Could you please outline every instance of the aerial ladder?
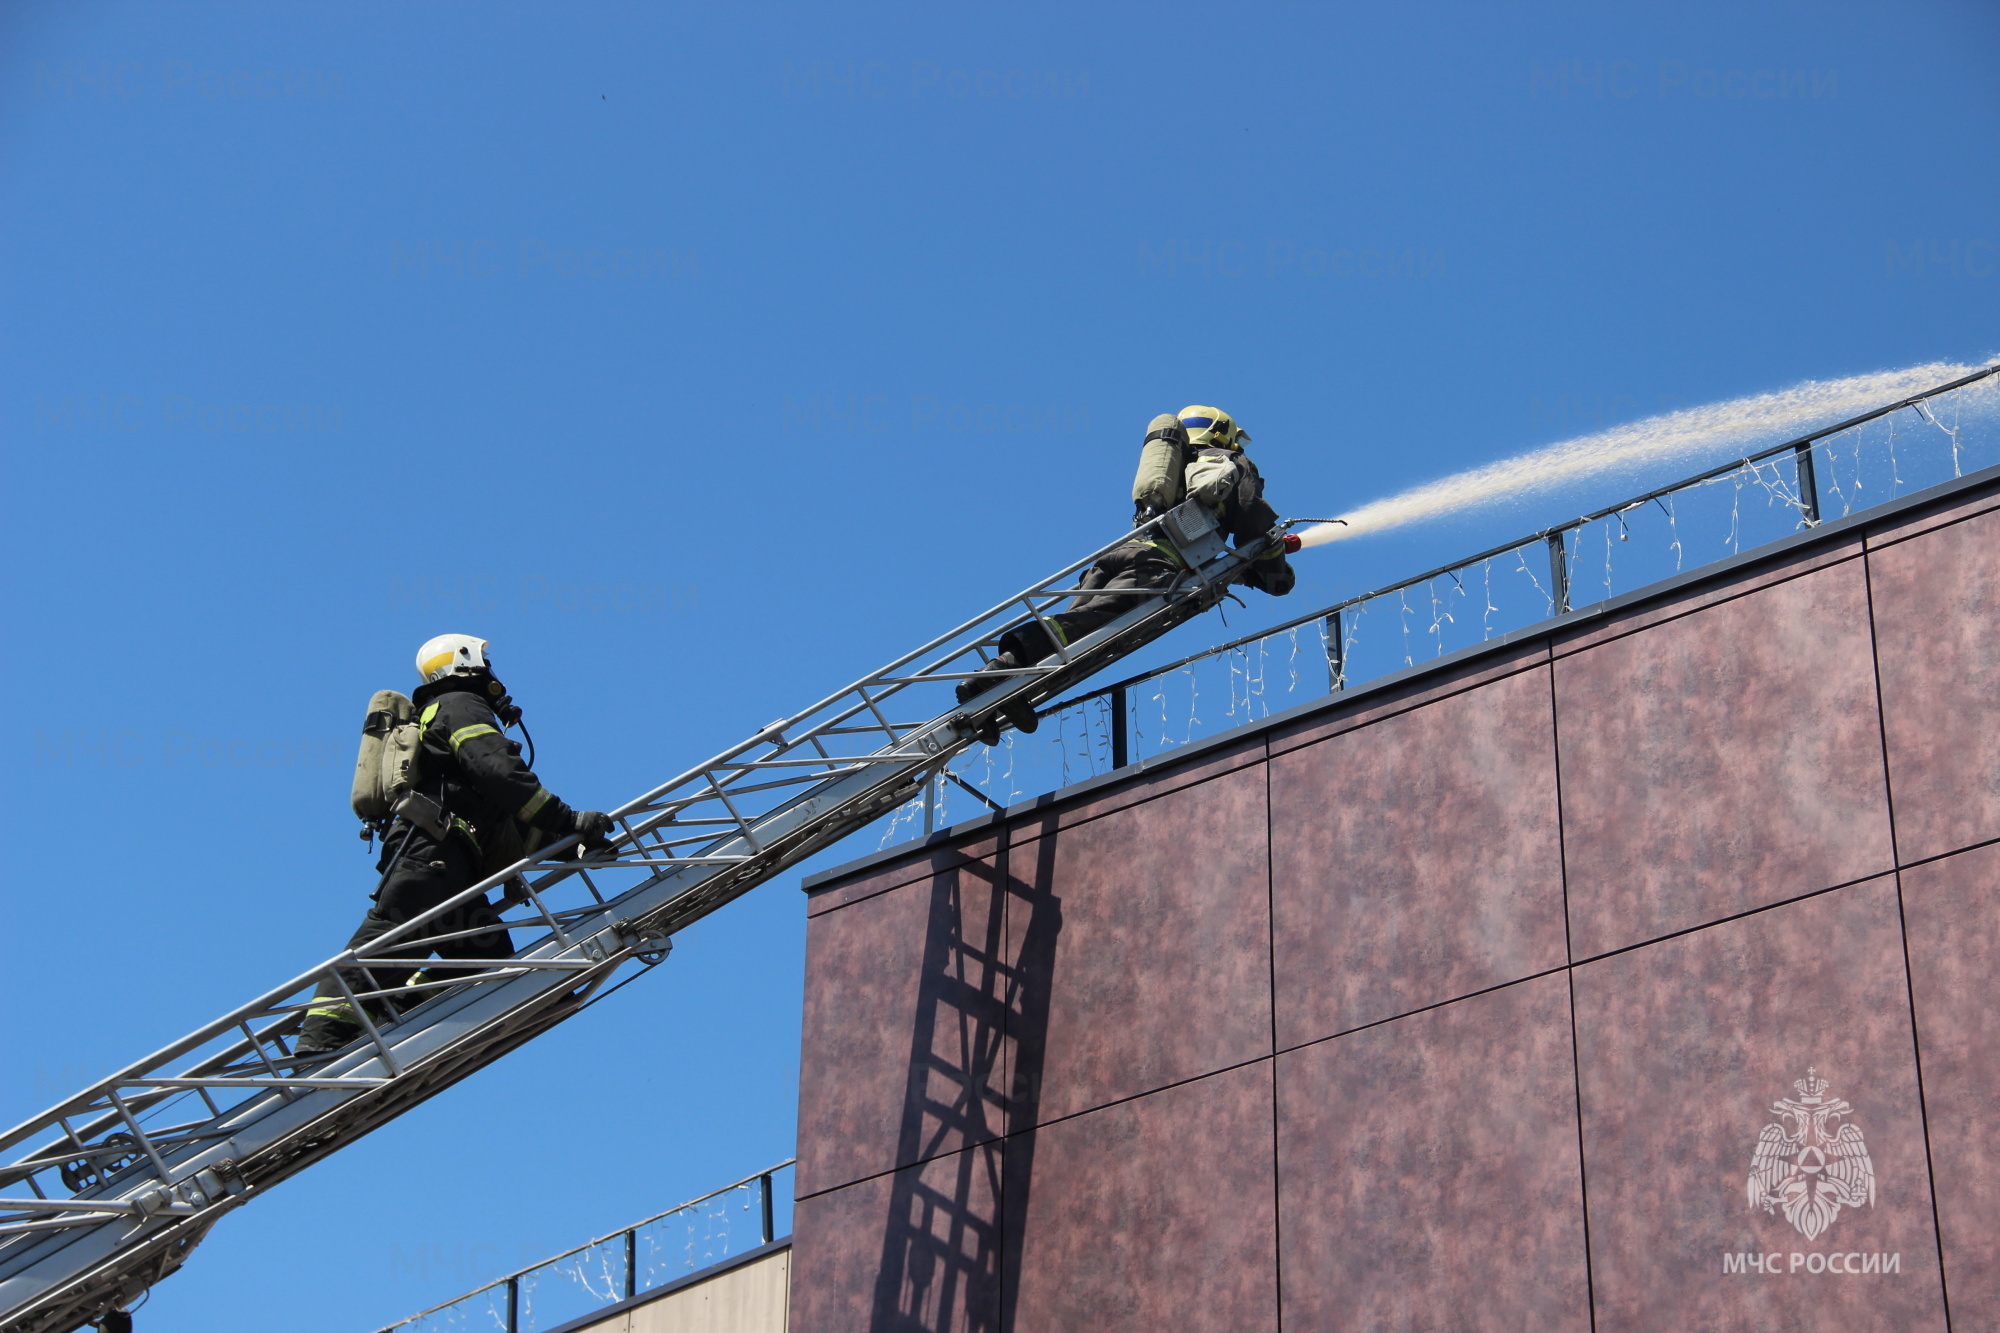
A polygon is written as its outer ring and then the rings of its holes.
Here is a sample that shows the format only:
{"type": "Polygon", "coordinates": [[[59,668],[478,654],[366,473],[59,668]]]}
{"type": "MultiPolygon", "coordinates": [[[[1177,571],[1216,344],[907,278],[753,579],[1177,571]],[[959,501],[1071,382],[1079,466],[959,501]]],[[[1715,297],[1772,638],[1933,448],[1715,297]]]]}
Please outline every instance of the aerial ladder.
{"type": "Polygon", "coordinates": [[[780,720],[617,809],[611,847],[585,854],[574,836],[555,843],[368,944],[336,955],[4,1133],[0,1154],[0,1333],[68,1333],[87,1324],[129,1329],[128,1306],[176,1268],[224,1215],[535,1037],[664,959],[677,932],[949,777],[946,766],[1010,705],[1047,703],[1070,686],[1217,604],[1295,520],[1232,550],[1209,513],[1190,501],[796,714],[780,720]],[[1037,664],[1003,671],[992,666],[1002,634],[1053,614],[1097,557],[1134,538],[1166,538],[1187,567],[1168,588],[1129,590],[1132,604],[1113,620],[1037,664]],[[443,933],[454,908],[498,888],[506,926],[531,940],[511,957],[470,961],[477,973],[434,982],[414,979],[423,962],[383,954],[488,930],[443,933]],[[301,1059],[292,1052],[303,1015],[322,982],[340,990],[362,1017],[363,1034],[338,1053],[301,1059]],[[404,984],[358,991],[349,979],[370,974],[412,978],[404,984]],[[952,687],[973,676],[991,684],[960,705],[952,687]],[[380,1002],[392,994],[401,1007],[391,1018],[380,1002]]]}

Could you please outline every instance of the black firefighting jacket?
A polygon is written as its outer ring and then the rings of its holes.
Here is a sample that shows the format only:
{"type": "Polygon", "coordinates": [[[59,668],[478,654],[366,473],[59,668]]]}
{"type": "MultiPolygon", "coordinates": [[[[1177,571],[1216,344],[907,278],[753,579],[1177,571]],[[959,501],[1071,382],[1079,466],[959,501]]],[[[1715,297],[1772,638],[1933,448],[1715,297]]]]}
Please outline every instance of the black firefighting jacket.
{"type": "Polygon", "coordinates": [[[468,828],[476,846],[484,834],[496,832],[510,818],[553,835],[565,835],[573,830],[572,808],[547,790],[519,756],[520,746],[504,737],[500,721],[484,694],[488,677],[453,676],[420,688],[412,698],[423,726],[423,790],[468,828]]]}
{"type": "MultiPolygon", "coordinates": [[[[1241,547],[1267,535],[1279,519],[1277,512],[1264,498],[1264,481],[1254,462],[1241,451],[1212,448],[1197,451],[1197,457],[1213,455],[1227,456],[1238,468],[1238,481],[1220,507],[1218,515],[1222,529],[1235,547],[1241,547]]],[[[1244,581],[1251,586],[1272,595],[1282,596],[1290,592],[1296,584],[1296,575],[1281,548],[1276,548],[1254,562],[1244,581]]]]}

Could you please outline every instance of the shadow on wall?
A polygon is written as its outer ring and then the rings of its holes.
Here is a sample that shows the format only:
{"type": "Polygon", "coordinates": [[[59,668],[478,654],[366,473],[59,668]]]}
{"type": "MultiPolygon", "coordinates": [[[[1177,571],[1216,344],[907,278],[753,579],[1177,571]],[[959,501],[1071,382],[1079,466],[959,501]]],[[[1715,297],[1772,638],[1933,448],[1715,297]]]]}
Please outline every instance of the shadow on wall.
{"type": "Polygon", "coordinates": [[[996,857],[993,868],[972,862],[933,880],[919,1001],[910,1050],[910,1074],[900,1120],[897,1161],[929,1161],[952,1143],[987,1144],[986,1149],[953,1153],[950,1175],[898,1171],[886,1213],[870,1333],[1005,1333],[1019,1268],[1006,1253],[1001,1205],[1019,1214],[1027,1201],[1032,1173],[1034,1135],[1021,1133],[1036,1125],[1061,903],[1048,888],[1056,838],[1030,843],[1037,871],[1026,880],[1012,875],[1007,851],[996,857]],[[949,1105],[929,1097],[936,1086],[953,1089],[949,1105]]]}

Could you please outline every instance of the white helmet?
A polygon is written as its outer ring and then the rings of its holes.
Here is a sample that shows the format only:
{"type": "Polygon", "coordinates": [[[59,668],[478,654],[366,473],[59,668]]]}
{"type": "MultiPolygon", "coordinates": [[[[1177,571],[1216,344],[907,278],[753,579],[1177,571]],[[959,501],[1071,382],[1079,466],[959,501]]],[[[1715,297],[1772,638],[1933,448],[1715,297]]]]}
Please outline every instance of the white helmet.
{"type": "Polygon", "coordinates": [[[469,674],[490,670],[485,654],[488,641],[464,634],[446,634],[432,638],[422,645],[416,656],[416,666],[423,684],[429,684],[453,675],[469,674]]]}

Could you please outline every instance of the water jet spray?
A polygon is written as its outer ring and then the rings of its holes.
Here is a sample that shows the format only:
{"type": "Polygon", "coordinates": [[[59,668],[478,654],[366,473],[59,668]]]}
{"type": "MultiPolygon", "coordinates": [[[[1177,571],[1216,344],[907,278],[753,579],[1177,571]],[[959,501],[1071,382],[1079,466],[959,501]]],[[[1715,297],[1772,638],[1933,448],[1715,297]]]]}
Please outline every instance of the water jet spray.
{"type": "MultiPolygon", "coordinates": [[[[1364,505],[1337,522],[1321,523],[1299,534],[1302,547],[1309,547],[1518,499],[1601,474],[1717,453],[1723,446],[1742,447],[1808,430],[1817,425],[1979,371],[1983,367],[1940,362],[1828,381],[1806,381],[1786,389],[1673,412],[1567,440],[1425,484],[1364,505]]],[[[1986,380],[1966,402],[1977,411],[1992,412],[2000,401],[1996,380],[1986,380]]]]}

